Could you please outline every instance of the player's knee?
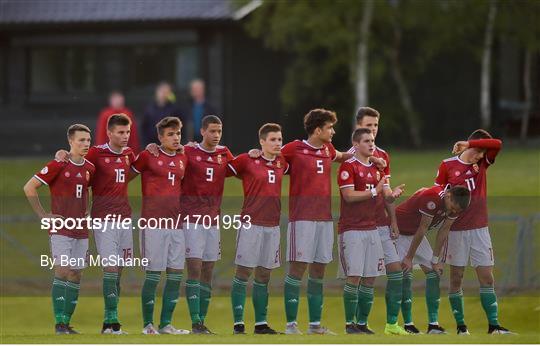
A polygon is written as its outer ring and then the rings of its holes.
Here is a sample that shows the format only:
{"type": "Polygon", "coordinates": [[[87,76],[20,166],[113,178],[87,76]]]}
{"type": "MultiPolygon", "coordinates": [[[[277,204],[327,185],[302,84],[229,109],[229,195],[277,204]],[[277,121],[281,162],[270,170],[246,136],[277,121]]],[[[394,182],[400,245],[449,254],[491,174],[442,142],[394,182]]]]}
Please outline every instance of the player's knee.
{"type": "Polygon", "coordinates": [[[386,271],[389,272],[395,272],[400,271],[402,270],[400,262],[393,262],[386,265],[386,271]]]}
{"type": "Polygon", "coordinates": [[[270,271],[266,269],[262,269],[264,270],[256,270],[255,275],[255,279],[257,282],[264,283],[268,283],[270,279],[270,271]]]}
{"type": "Polygon", "coordinates": [[[236,277],[245,281],[247,281],[249,278],[251,274],[251,269],[246,267],[241,266],[237,266],[236,269],[235,275],[236,277]]]}
{"type": "Polygon", "coordinates": [[[69,281],[78,283],[81,281],[82,271],[80,270],[70,270],[68,274],[67,278],[69,281]]]}
{"type": "Polygon", "coordinates": [[[320,279],[324,278],[324,275],[326,266],[325,264],[317,263],[311,263],[309,267],[309,276],[312,278],[320,279]]]}
{"type": "Polygon", "coordinates": [[[60,279],[67,280],[69,279],[70,268],[60,266],[56,266],[55,269],[54,273],[55,277],[60,279]]]}
{"type": "Polygon", "coordinates": [[[307,267],[307,263],[297,262],[290,262],[289,270],[288,272],[289,276],[291,276],[296,279],[302,279],[303,276],[307,267]]]}
{"type": "Polygon", "coordinates": [[[347,278],[346,282],[349,284],[356,286],[358,286],[360,282],[360,277],[356,276],[352,276],[347,278]]]}
{"type": "Polygon", "coordinates": [[[360,282],[363,286],[372,287],[374,286],[375,281],[375,277],[362,277],[360,280],[360,282]]]}

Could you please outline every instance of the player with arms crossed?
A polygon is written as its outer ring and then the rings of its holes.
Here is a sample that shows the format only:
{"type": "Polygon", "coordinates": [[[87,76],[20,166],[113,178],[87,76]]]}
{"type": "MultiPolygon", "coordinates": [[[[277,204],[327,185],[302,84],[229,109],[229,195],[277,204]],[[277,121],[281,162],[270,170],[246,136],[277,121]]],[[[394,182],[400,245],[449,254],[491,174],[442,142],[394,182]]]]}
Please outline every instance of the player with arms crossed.
{"type": "MultiPolygon", "coordinates": [[[[101,229],[94,228],[93,233],[97,251],[101,259],[106,258],[116,258],[126,260],[133,257],[133,239],[131,222],[124,228],[116,222],[109,221],[112,215],[120,216],[121,220],[131,219],[131,212],[127,192],[128,183],[127,176],[135,156],[131,148],[127,147],[130,134],[131,123],[130,118],[123,114],[114,114],[109,117],[107,124],[107,135],[110,141],[106,144],[94,146],[89,149],[86,159],[97,167],[92,184],[92,203],[91,218],[102,220],[101,229]]],[[[104,320],[101,332],[103,334],[127,334],[122,330],[118,315],[118,305],[120,293],[120,279],[123,267],[119,266],[104,266],[103,275],[104,320]]],[[[70,154],[61,149],[55,156],[60,160],[67,160],[70,154]]]]}
{"type": "MultiPolygon", "coordinates": [[[[423,188],[419,190],[396,208],[396,213],[400,234],[396,242],[398,252],[406,274],[410,274],[414,264],[419,264],[426,277],[425,295],[428,314],[428,325],[427,334],[446,334],[446,330],[438,324],[438,316],[440,297],[440,277],[443,265],[439,260],[442,248],[446,241],[451,226],[456,219],[459,213],[466,209],[470,202],[470,193],[465,187],[457,186],[446,189],[442,187],[436,186],[429,188],[423,188]],[[433,251],[425,235],[428,230],[439,226],[436,243],[435,250],[433,251]]],[[[421,334],[414,325],[412,318],[412,282],[408,281],[403,287],[403,297],[402,312],[406,331],[415,334],[421,334]]]]}
{"type": "MultiPolygon", "coordinates": [[[[402,330],[398,327],[397,322],[402,301],[402,286],[404,281],[410,281],[409,276],[404,280],[401,266],[401,262],[396,249],[395,241],[399,235],[399,231],[396,218],[394,201],[402,194],[404,185],[401,185],[394,189],[395,193],[392,193],[389,180],[383,187],[387,194],[390,194],[387,199],[380,196],[376,199],[376,207],[377,229],[379,233],[384,251],[386,275],[388,280],[386,286],[385,297],[387,316],[386,315],[387,323],[385,329],[385,334],[400,334],[402,330]]],[[[369,107],[360,107],[357,112],[356,117],[356,128],[366,128],[370,129],[374,138],[377,138],[380,113],[376,110],[369,107]]],[[[369,157],[370,162],[375,163],[385,176],[390,177],[390,157],[388,153],[376,145],[373,155],[369,157]]],[[[354,146],[348,151],[354,154],[355,148],[354,146]]],[[[408,327],[404,327],[408,331],[408,327]]]]}
{"type": "MultiPolygon", "coordinates": [[[[88,202],[88,189],[94,176],[95,166],[84,158],[88,152],[91,141],[89,127],[79,124],[74,124],[67,129],[67,136],[70,147],[70,158],[67,162],[51,161],[39,172],[34,175],[24,186],[24,191],[33,209],[41,219],[46,218],[52,223],[55,218],[65,218],[82,219],[86,218],[88,202]],[[49,186],[51,197],[51,213],[46,212],[40,203],[37,189],[44,185],[49,186]]],[[[83,229],[62,229],[54,233],[50,231],[49,236],[51,254],[55,262],[54,277],[51,294],[56,325],[55,330],[56,334],[79,334],[70,325],[70,320],[78,300],[82,270],[86,266],[88,251],[88,230],[83,222],[83,229]],[[75,266],[66,266],[59,263],[64,259],[77,262],[75,266]]]]}
{"type": "Polygon", "coordinates": [[[255,334],[279,334],[267,324],[268,284],[272,269],[280,267],[280,236],[281,188],[283,175],[287,173],[288,165],[280,155],[282,140],[281,126],[273,123],[266,123],[259,130],[259,141],[261,146],[262,154],[259,158],[253,158],[246,154],[241,154],[229,163],[229,168],[235,176],[242,180],[244,199],[241,216],[250,216],[250,224],[244,223],[237,233],[236,252],[235,262],[236,266],[236,272],[232,282],[231,299],[234,321],[234,334],[245,334],[244,313],[247,283],[254,268],[254,279],[252,297],[255,314],[255,334]]]}
{"type": "Polygon", "coordinates": [[[464,312],[462,286],[463,275],[465,267],[468,263],[475,269],[480,285],[480,299],[488,321],[488,334],[510,334],[511,332],[499,325],[497,299],[494,288],[493,266],[494,262],[492,245],[488,227],[487,194],[487,170],[494,162],[496,157],[502,146],[502,141],[493,138],[487,131],[480,129],[473,132],[466,141],[459,141],[454,146],[453,153],[458,155],[445,160],[440,165],[436,179],[435,184],[439,186],[445,186],[449,184],[453,186],[459,185],[467,187],[471,193],[471,202],[469,207],[452,225],[448,239],[445,262],[450,264],[450,288],[449,297],[451,306],[457,325],[458,334],[469,334],[464,319],[464,312]]]}
{"type": "Polygon", "coordinates": [[[160,143],[159,153],[157,157],[146,151],[141,152],[131,167],[133,171],[130,175],[130,180],[141,173],[143,201],[141,217],[145,219],[168,220],[172,221],[163,229],[154,229],[148,228],[140,230],[140,238],[141,256],[148,259],[149,263],[145,270],[145,280],[142,290],[141,299],[143,318],[143,334],[189,334],[188,330],[177,329],[171,325],[172,316],[178,300],[185,260],[185,240],[181,223],[178,223],[179,229],[173,229],[177,222],[180,212],[180,198],[182,190],[181,185],[188,162],[186,156],[177,152],[180,145],[182,123],[178,117],[165,117],[155,125],[160,143]],[[156,290],[162,271],[166,271],[166,280],[163,290],[162,306],[159,330],[154,329],[153,318],[156,290]]]}
{"type": "Polygon", "coordinates": [[[297,319],[301,279],[309,266],[309,272],[307,292],[309,312],[309,325],[308,334],[335,334],[320,324],[322,315],[323,297],[323,281],[326,265],[332,261],[334,234],[331,210],[331,167],[332,161],[342,162],[353,155],[336,151],[331,142],[333,136],[335,132],[333,127],[337,120],[336,113],[323,109],[313,109],[304,116],[304,126],[308,136],[307,140],[296,140],[285,145],[282,150],[282,155],[289,164],[290,185],[289,198],[289,221],[287,233],[287,260],[290,264],[284,287],[284,296],[287,324],[285,334],[301,334],[297,325],[297,319]]]}
{"type": "MultiPolygon", "coordinates": [[[[376,150],[373,133],[369,128],[358,128],[353,132],[352,141],[354,152],[354,157],[341,164],[338,174],[338,184],[340,188],[341,200],[341,211],[338,230],[341,266],[347,278],[343,295],[346,325],[345,329],[347,334],[374,334],[367,326],[367,319],[373,303],[373,285],[377,276],[384,275],[385,271],[384,253],[380,235],[377,229],[377,206],[379,198],[393,200],[393,192],[388,186],[387,179],[369,159],[376,150]],[[355,315],[357,320],[354,324],[355,315]]],[[[409,335],[406,331],[398,325],[397,320],[391,326],[393,335],[409,335]]],[[[388,322],[384,333],[388,333],[388,322]]]]}

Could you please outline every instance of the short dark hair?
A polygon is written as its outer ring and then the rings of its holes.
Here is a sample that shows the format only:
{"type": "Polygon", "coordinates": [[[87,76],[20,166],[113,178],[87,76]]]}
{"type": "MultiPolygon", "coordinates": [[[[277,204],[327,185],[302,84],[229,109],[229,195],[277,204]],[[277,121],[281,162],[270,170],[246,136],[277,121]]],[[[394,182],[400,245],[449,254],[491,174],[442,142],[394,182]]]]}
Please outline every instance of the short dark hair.
{"type": "Polygon", "coordinates": [[[486,130],[482,129],[478,129],[474,131],[473,131],[469,137],[468,140],[486,139],[490,139],[493,138],[486,130]]]}
{"type": "Polygon", "coordinates": [[[457,204],[461,209],[461,210],[465,210],[469,205],[470,204],[471,196],[470,192],[466,187],[462,186],[454,186],[449,189],[448,192],[450,192],[452,202],[457,204]]]}
{"type": "Polygon", "coordinates": [[[180,119],[176,117],[169,116],[162,119],[155,125],[158,135],[163,135],[164,130],[167,128],[171,128],[178,129],[182,127],[182,123],[180,119]]]}
{"type": "Polygon", "coordinates": [[[351,139],[352,142],[359,142],[361,139],[362,135],[367,134],[371,134],[372,132],[370,129],[366,128],[357,128],[359,129],[355,129],[352,134],[351,139]]]}
{"type": "Polygon", "coordinates": [[[335,112],[329,110],[323,109],[313,109],[306,114],[304,118],[304,127],[308,135],[310,135],[314,132],[316,128],[321,128],[328,122],[333,124],[337,122],[337,117],[335,112]]]}
{"type": "Polygon", "coordinates": [[[112,130],[113,127],[118,125],[121,126],[131,125],[131,121],[129,117],[125,114],[121,113],[117,114],[115,114],[111,115],[108,119],[107,126],[108,130],[112,130]]]}
{"type": "Polygon", "coordinates": [[[359,123],[362,121],[365,116],[380,118],[380,113],[376,110],[374,108],[368,107],[360,107],[357,112],[356,115],[356,122],[359,123]]]}
{"type": "Polygon", "coordinates": [[[201,127],[203,129],[207,129],[210,124],[217,124],[222,125],[222,122],[219,117],[218,117],[214,115],[208,115],[204,117],[203,116],[201,127]]]}
{"type": "Polygon", "coordinates": [[[278,132],[282,131],[282,129],[280,125],[275,123],[266,123],[258,130],[259,138],[265,140],[269,132],[278,132]]]}
{"type": "Polygon", "coordinates": [[[90,134],[91,134],[91,132],[89,128],[85,125],[81,124],[74,124],[70,126],[69,126],[67,130],[67,135],[68,139],[71,139],[75,133],[75,132],[80,131],[86,132],[90,134]]]}

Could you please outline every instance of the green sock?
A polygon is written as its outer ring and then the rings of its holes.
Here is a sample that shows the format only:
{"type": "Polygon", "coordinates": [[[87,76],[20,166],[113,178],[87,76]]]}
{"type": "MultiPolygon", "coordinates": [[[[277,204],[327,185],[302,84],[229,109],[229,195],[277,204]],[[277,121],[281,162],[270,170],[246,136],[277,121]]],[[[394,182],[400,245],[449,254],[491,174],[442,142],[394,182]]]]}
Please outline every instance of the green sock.
{"type": "Polygon", "coordinates": [[[121,275],[119,274],[117,279],[116,284],[118,300],[119,300],[121,292],[120,283],[121,279],[121,275]]]}
{"type": "Polygon", "coordinates": [[[77,305],[80,288],[80,284],[75,282],[67,281],[66,280],[65,313],[65,323],[69,325],[72,316],[77,305]]]}
{"type": "Polygon", "coordinates": [[[200,313],[200,286],[199,281],[195,280],[189,280],[189,278],[186,282],[186,297],[192,323],[197,323],[201,321],[199,313],[200,313]]]}
{"type": "Polygon", "coordinates": [[[426,274],[426,292],[425,290],[426,298],[426,302],[428,314],[428,323],[438,323],[438,317],[440,298],[440,279],[435,271],[431,271],[426,274]]]}
{"type": "Polygon", "coordinates": [[[255,319],[255,324],[261,324],[267,322],[267,318],[268,296],[269,298],[268,290],[268,286],[266,283],[262,283],[254,281],[253,285],[252,298],[252,302],[254,307],[255,319]]]}
{"type": "Polygon", "coordinates": [[[284,282],[284,298],[286,317],[288,323],[295,322],[297,318],[299,301],[300,295],[300,288],[301,280],[293,278],[289,275],[287,275],[284,282]]]}
{"type": "Polygon", "coordinates": [[[404,273],[403,279],[402,298],[401,308],[403,319],[405,324],[409,324],[413,323],[412,316],[412,278],[413,276],[411,272],[404,273]]]}
{"type": "Polygon", "coordinates": [[[453,293],[449,293],[449,298],[452,311],[453,314],[455,318],[457,325],[463,325],[465,324],[464,319],[464,309],[463,294],[462,290],[458,290],[460,291],[453,293]]]}
{"type": "Polygon", "coordinates": [[[482,306],[485,312],[487,318],[490,325],[499,325],[498,316],[498,309],[497,298],[495,292],[494,287],[489,286],[487,287],[480,287],[480,297],[482,306]]]}
{"type": "Polygon", "coordinates": [[[309,318],[310,323],[318,323],[321,321],[323,301],[323,279],[316,279],[309,277],[308,280],[307,291],[309,318]]]}
{"type": "Polygon", "coordinates": [[[388,324],[393,324],[397,323],[399,313],[402,300],[402,295],[403,275],[402,271],[398,271],[394,272],[387,272],[387,282],[385,294],[386,308],[386,320],[388,324]]]}
{"type": "Polygon", "coordinates": [[[53,308],[55,319],[55,324],[65,323],[66,289],[66,281],[62,279],[55,277],[53,281],[51,293],[53,308]]]}
{"type": "Polygon", "coordinates": [[[246,291],[247,281],[234,277],[232,281],[231,294],[231,302],[233,314],[234,322],[235,324],[244,323],[244,313],[246,297],[246,291]]]}
{"type": "Polygon", "coordinates": [[[162,328],[166,326],[171,323],[174,310],[178,301],[180,290],[180,286],[183,275],[180,273],[166,273],[166,282],[163,291],[162,307],[160,319],[160,323],[159,328],[162,328]]]}
{"type": "Polygon", "coordinates": [[[201,282],[200,285],[200,311],[199,313],[201,321],[204,323],[205,317],[206,317],[211,298],[211,290],[212,290],[211,286],[205,283],[201,282]]]}
{"type": "Polygon", "coordinates": [[[345,313],[345,320],[346,324],[350,324],[354,322],[356,312],[358,304],[358,287],[352,284],[346,283],[344,287],[343,296],[344,307],[345,313]]]}
{"type": "Polygon", "coordinates": [[[103,277],[103,294],[105,306],[104,319],[104,323],[118,323],[118,296],[117,287],[118,273],[114,272],[104,272],[103,277]]]}
{"type": "Polygon", "coordinates": [[[372,287],[365,286],[361,284],[358,289],[358,305],[356,313],[357,323],[362,324],[367,324],[368,317],[373,304],[374,292],[374,288],[372,287]]]}
{"type": "Polygon", "coordinates": [[[143,327],[150,323],[153,323],[153,319],[154,309],[156,297],[156,289],[159,282],[161,273],[158,271],[146,271],[145,276],[145,280],[142,289],[141,298],[141,302],[143,318],[143,327]]]}

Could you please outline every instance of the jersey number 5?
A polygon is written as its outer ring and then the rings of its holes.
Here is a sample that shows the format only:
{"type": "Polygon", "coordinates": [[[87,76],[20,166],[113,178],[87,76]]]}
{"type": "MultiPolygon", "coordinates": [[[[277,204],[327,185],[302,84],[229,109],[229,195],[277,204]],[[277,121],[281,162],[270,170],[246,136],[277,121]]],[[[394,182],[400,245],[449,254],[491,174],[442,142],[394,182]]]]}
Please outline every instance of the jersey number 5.
{"type": "Polygon", "coordinates": [[[323,174],[324,172],[323,160],[316,160],[317,169],[317,173],[319,174],[323,174]]]}

